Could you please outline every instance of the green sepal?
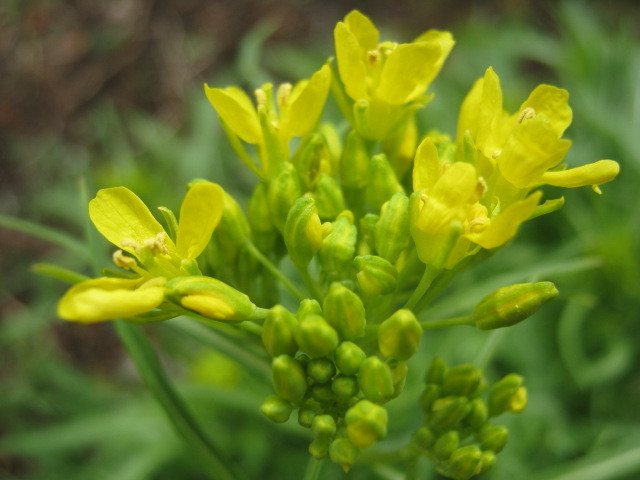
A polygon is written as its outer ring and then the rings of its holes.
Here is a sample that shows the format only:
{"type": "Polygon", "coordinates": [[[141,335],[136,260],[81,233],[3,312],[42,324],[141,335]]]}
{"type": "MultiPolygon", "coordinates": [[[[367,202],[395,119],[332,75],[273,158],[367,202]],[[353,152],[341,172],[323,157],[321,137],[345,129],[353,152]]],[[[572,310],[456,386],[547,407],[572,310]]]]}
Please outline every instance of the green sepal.
{"type": "Polygon", "coordinates": [[[368,185],[366,190],[367,194],[367,200],[374,211],[379,211],[383,204],[391,198],[396,193],[405,191],[398,181],[394,172],[383,153],[372,156],[370,165],[368,185]]]}
{"type": "Polygon", "coordinates": [[[322,245],[323,235],[322,227],[314,199],[306,196],[296,200],[290,210],[288,215],[283,234],[285,243],[290,257],[294,264],[300,268],[305,268],[322,245]]]}
{"type": "Polygon", "coordinates": [[[290,163],[286,161],[280,168],[277,174],[269,183],[267,191],[267,196],[268,208],[271,214],[273,223],[280,232],[283,232],[289,212],[293,204],[301,195],[301,187],[297,172],[294,166],[290,163]]]}
{"type": "Polygon", "coordinates": [[[391,293],[395,290],[397,283],[398,272],[395,266],[385,259],[381,257],[372,255],[366,255],[364,256],[359,256],[354,259],[354,265],[359,288],[367,295],[382,295],[391,293]]]}
{"type": "Polygon", "coordinates": [[[358,374],[358,381],[361,389],[367,399],[377,403],[382,403],[390,399],[394,393],[393,379],[391,370],[387,364],[375,356],[369,356],[361,364],[358,374]]]}
{"type": "Polygon", "coordinates": [[[364,335],[366,326],[365,309],[360,297],[339,282],[333,282],[325,299],[323,305],[323,309],[326,320],[335,328],[342,339],[350,340],[354,340],[364,335]]]}
{"type": "Polygon", "coordinates": [[[409,199],[404,193],[398,192],[382,205],[380,217],[375,226],[374,232],[375,246],[377,253],[391,263],[395,263],[398,259],[402,251],[408,246],[410,237],[409,226],[409,199]]]}
{"type": "Polygon", "coordinates": [[[292,406],[290,402],[275,395],[273,395],[266,398],[260,408],[260,412],[268,419],[275,423],[283,423],[288,420],[292,412],[292,406]]]}
{"type": "Polygon", "coordinates": [[[275,392],[279,397],[288,401],[294,404],[300,403],[304,397],[307,389],[306,375],[301,365],[293,358],[287,355],[281,355],[272,359],[272,380],[275,392]]]}
{"type": "Polygon", "coordinates": [[[349,440],[356,446],[360,448],[367,448],[379,440],[385,437],[387,433],[388,415],[385,408],[365,399],[359,401],[346,412],[345,416],[345,420],[347,427],[347,435],[349,440]]]}
{"type": "Polygon", "coordinates": [[[406,309],[402,309],[397,311],[391,316],[381,323],[378,330],[378,344],[381,354],[388,358],[405,361],[412,357],[418,350],[422,337],[423,331],[413,312],[406,309]]]}
{"type": "Polygon", "coordinates": [[[280,305],[276,305],[269,310],[263,325],[261,337],[267,352],[271,357],[275,357],[284,354],[292,356],[297,352],[298,346],[295,340],[294,332],[296,331],[298,323],[296,317],[284,307],[280,305]]]}
{"type": "Polygon", "coordinates": [[[318,180],[313,191],[313,198],[315,199],[319,217],[323,220],[331,220],[335,219],[337,215],[345,209],[345,202],[341,187],[333,177],[325,173],[320,173],[318,180]]]}
{"type": "Polygon", "coordinates": [[[318,315],[308,315],[299,320],[298,327],[296,331],[296,339],[300,349],[312,358],[319,358],[327,356],[335,350],[339,343],[338,334],[336,331],[325,319],[318,315]]]}
{"type": "Polygon", "coordinates": [[[359,346],[352,342],[348,341],[343,341],[337,348],[334,355],[335,362],[340,372],[346,375],[353,375],[357,374],[366,356],[366,354],[359,346]]]}

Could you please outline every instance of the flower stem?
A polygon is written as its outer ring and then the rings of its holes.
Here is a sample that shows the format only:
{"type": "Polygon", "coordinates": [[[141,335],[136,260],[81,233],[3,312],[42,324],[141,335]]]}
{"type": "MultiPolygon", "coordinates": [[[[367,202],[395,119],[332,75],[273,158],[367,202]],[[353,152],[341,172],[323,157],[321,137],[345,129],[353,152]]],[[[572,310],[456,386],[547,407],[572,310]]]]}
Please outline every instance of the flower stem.
{"type": "Polygon", "coordinates": [[[270,272],[275,277],[295,296],[296,296],[300,301],[308,297],[299,289],[259,250],[252,242],[246,241],[244,245],[248,252],[270,272]]]}
{"type": "Polygon", "coordinates": [[[437,277],[440,272],[440,270],[433,267],[429,265],[425,265],[425,270],[421,279],[415,290],[407,301],[403,308],[412,310],[418,303],[428,290],[433,280],[437,277]]]}
{"type": "Polygon", "coordinates": [[[319,460],[313,457],[310,457],[304,475],[303,480],[318,480],[323,464],[323,460],[319,460]]]}
{"type": "Polygon", "coordinates": [[[466,325],[470,326],[474,325],[475,321],[472,315],[456,317],[445,319],[419,322],[423,330],[428,330],[433,329],[444,328],[453,326],[466,325]]]}
{"type": "Polygon", "coordinates": [[[216,446],[212,443],[188,409],[181,397],[177,394],[166,375],[156,355],[140,327],[128,323],[122,320],[116,320],[115,328],[145,383],[163,408],[176,431],[188,444],[210,477],[223,480],[235,480],[240,477],[226,464],[216,446]]]}

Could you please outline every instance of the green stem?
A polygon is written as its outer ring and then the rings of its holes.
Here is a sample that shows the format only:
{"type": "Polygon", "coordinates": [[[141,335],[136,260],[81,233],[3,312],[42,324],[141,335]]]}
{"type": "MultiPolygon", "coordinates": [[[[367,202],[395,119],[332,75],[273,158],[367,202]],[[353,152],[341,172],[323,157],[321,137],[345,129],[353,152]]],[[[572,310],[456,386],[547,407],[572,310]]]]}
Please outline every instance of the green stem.
{"type": "Polygon", "coordinates": [[[252,242],[247,241],[244,246],[250,254],[259,262],[275,277],[295,296],[300,300],[307,298],[307,296],[290,281],[252,242]]]}
{"type": "Polygon", "coordinates": [[[472,326],[475,324],[475,318],[471,315],[456,317],[445,319],[419,322],[424,331],[425,330],[444,328],[455,326],[463,325],[472,326]]]}
{"type": "Polygon", "coordinates": [[[63,282],[71,284],[75,284],[90,279],[86,276],[73,271],[53,264],[45,263],[38,263],[31,266],[31,270],[36,274],[56,279],[63,282]]]}
{"type": "Polygon", "coordinates": [[[300,274],[307,289],[311,295],[315,299],[322,304],[323,298],[319,287],[311,276],[307,267],[299,267],[298,269],[300,274]]]}
{"type": "Polygon", "coordinates": [[[319,460],[313,457],[310,457],[304,475],[303,480],[318,480],[323,464],[323,460],[319,460]]]}
{"type": "Polygon", "coordinates": [[[440,270],[433,267],[429,265],[425,265],[425,270],[421,279],[415,290],[407,301],[403,308],[412,310],[422,298],[429,289],[433,280],[437,277],[440,272],[440,270]]]}
{"type": "Polygon", "coordinates": [[[192,449],[194,455],[198,457],[203,467],[212,478],[224,480],[236,480],[239,476],[222,459],[222,455],[206,435],[174,389],[166,375],[156,355],[140,327],[129,324],[122,320],[114,321],[116,330],[120,338],[134,362],[143,380],[159,402],[177,432],[192,449]]]}
{"type": "Polygon", "coordinates": [[[506,329],[498,329],[492,331],[483,346],[481,350],[476,357],[473,363],[481,369],[485,367],[494,353],[497,348],[501,338],[503,337],[506,332],[506,329]]]}
{"type": "Polygon", "coordinates": [[[401,462],[405,462],[415,458],[417,454],[415,446],[412,443],[401,448],[393,450],[382,451],[380,450],[374,450],[362,452],[358,460],[358,464],[378,464],[380,463],[388,465],[401,462]]]}

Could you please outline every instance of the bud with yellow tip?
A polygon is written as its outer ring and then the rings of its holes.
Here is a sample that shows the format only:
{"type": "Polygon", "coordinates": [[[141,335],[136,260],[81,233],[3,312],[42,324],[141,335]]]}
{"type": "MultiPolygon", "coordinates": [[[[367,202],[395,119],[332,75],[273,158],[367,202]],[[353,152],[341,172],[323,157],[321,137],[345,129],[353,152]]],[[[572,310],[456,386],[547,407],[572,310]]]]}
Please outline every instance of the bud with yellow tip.
{"type": "Polygon", "coordinates": [[[313,358],[318,358],[327,356],[337,348],[339,341],[338,334],[334,328],[322,317],[318,315],[307,315],[299,321],[298,327],[296,331],[296,340],[301,350],[313,358]]]}
{"type": "Polygon", "coordinates": [[[260,408],[261,413],[270,420],[275,423],[283,423],[287,421],[291,415],[292,409],[291,403],[275,395],[273,395],[266,398],[260,408]]]}
{"type": "Polygon", "coordinates": [[[381,354],[386,357],[404,361],[412,357],[416,352],[420,344],[422,336],[422,329],[414,314],[410,310],[402,309],[396,312],[390,317],[380,324],[378,331],[378,343],[381,354]]]}
{"type": "Polygon", "coordinates": [[[342,338],[348,340],[354,340],[364,335],[366,322],[365,313],[365,309],[360,297],[339,282],[333,282],[323,304],[323,309],[326,320],[334,327],[342,338]]]}
{"type": "Polygon", "coordinates": [[[363,448],[367,448],[379,440],[385,437],[387,433],[388,415],[385,408],[368,400],[361,400],[349,409],[345,415],[345,420],[347,427],[347,434],[348,438],[356,447],[363,448]]]}
{"type": "Polygon", "coordinates": [[[357,256],[353,262],[355,267],[358,284],[363,292],[368,295],[383,295],[393,292],[396,286],[398,273],[396,267],[387,260],[381,257],[372,255],[357,256]]]}
{"type": "Polygon", "coordinates": [[[366,356],[365,352],[357,345],[349,341],[344,341],[336,348],[334,356],[336,364],[341,373],[347,375],[353,375],[357,374],[366,356]]]}
{"type": "Polygon", "coordinates": [[[302,268],[306,267],[316,253],[322,246],[323,234],[322,228],[315,202],[312,197],[301,197],[295,201],[288,214],[283,234],[285,243],[290,257],[295,265],[302,268]]]}
{"type": "Polygon", "coordinates": [[[374,402],[383,402],[391,398],[394,392],[393,380],[391,370],[387,364],[375,356],[370,356],[363,361],[358,373],[358,380],[361,390],[368,399],[374,402]]]}
{"type": "Polygon", "coordinates": [[[262,329],[262,339],[265,347],[270,356],[275,357],[283,354],[294,355],[299,348],[295,340],[294,333],[297,327],[297,321],[294,315],[281,305],[276,305],[269,310],[262,329]]]}
{"type": "Polygon", "coordinates": [[[489,416],[495,416],[508,411],[514,413],[519,413],[523,411],[527,403],[527,392],[525,387],[523,386],[524,380],[522,376],[513,373],[507,375],[492,386],[489,392],[489,416]]]}

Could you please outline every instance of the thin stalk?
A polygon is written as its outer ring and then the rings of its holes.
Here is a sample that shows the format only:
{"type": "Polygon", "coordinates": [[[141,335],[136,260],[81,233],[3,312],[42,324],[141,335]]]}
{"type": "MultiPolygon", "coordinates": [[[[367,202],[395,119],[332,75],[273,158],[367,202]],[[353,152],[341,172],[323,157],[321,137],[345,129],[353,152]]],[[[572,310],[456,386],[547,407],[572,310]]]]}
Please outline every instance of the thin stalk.
{"type": "Polygon", "coordinates": [[[421,279],[415,290],[407,301],[403,308],[411,310],[416,306],[429,289],[433,281],[438,275],[440,272],[440,270],[426,264],[425,270],[421,279]]]}
{"type": "Polygon", "coordinates": [[[316,480],[319,478],[322,468],[323,464],[323,460],[319,460],[313,457],[310,457],[304,475],[303,480],[316,480]]]}
{"type": "Polygon", "coordinates": [[[275,277],[295,296],[300,300],[307,298],[307,296],[290,281],[261,251],[251,242],[247,241],[244,246],[250,254],[259,262],[275,277]]]}
{"type": "Polygon", "coordinates": [[[194,455],[198,457],[203,467],[211,478],[226,480],[235,480],[241,477],[222,459],[222,455],[206,435],[176,392],[167,377],[156,355],[140,327],[129,324],[121,319],[114,322],[117,333],[135,364],[142,378],[149,389],[163,408],[176,431],[192,449],[194,455]]]}
{"type": "Polygon", "coordinates": [[[471,314],[466,316],[452,317],[452,318],[437,320],[425,321],[419,322],[423,330],[428,330],[462,325],[473,326],[475,323],[475,319],[471,314]]]}
{"type": "Polygon", "coordinates": [[[486,366],[493,355],[505,333],[506,333],[506,329],[499,329],[491,331],[491,332],[488,338],[485,342],[482,348],[476,357],[475,361],[473,363],[478,367],[482,369],[486,366]]]}
{"type": "Polygon", "coordinates": [[[36,263],[31,266],[31,271],[37,274],[55,279],[70,284],[75,284],[89,279],[89,277],[65,268],[53,264],[45,263],[36,263]]]}

